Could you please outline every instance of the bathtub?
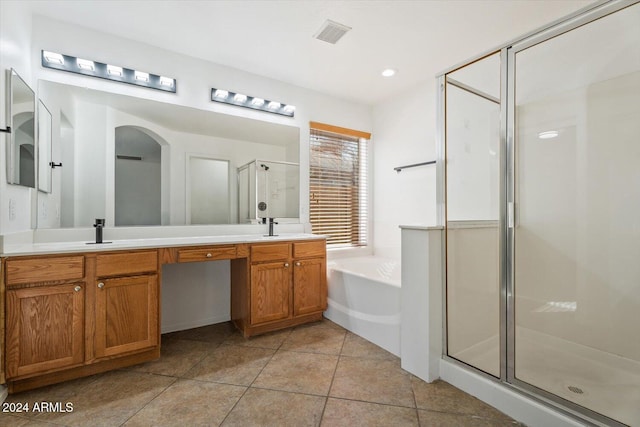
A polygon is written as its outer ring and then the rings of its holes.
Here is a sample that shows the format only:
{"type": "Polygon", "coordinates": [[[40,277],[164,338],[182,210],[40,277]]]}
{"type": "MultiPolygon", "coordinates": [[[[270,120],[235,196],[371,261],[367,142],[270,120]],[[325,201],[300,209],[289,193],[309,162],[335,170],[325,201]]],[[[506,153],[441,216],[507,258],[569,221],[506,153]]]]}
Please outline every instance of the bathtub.
{"type": "Polygon", "coordinates": [[[397,356],[400,356],[400,288],[401,284],[400,277],[401,266],[398,260],[373,256],[349,258],[330,261],[327,265],[328,289],[328,307],[325,313],[325,317],[352,332],[372,342],[397,356]]]}

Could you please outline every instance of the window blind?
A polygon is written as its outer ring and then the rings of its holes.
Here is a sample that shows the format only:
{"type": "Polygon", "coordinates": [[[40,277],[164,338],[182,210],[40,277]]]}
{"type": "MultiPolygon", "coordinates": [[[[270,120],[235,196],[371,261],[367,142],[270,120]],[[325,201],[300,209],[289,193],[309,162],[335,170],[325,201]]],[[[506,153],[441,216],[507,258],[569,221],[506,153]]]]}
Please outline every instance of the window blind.
{"type": "Polygon", "coordinates": [[[312,123],[310,134],[310,220],[313,233],[327,235],[327,244],[331,247],[365,246],[367,242],[368,212],[369,207],[368,194],[368,140],[360,136],[342,134],[314,128],[312,123]]]}

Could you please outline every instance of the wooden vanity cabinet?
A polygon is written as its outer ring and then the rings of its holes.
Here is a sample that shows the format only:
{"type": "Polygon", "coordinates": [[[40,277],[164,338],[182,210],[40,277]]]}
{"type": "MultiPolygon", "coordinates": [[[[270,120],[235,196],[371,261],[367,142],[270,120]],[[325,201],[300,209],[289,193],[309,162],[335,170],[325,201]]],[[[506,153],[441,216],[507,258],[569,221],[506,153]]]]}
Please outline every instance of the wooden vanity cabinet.
{"type": "Polygon", "coordinates": [[[95,338],[94,349],[96,358],[112,357],[157,346],[159,342],[159,297],[158,260],[157,250],[97,255],[96,260],[95,303],[95,338]]]}
{"type": "Polygon", "coordinates": [[[326,311],[327,306],[326,263],[326,243],[323,241],[314,241],[310,242],[299,242],[293,243],[293,317],[326,311]]]}
{"type": "Polygon", "coordinates": [[[161,264],[229,259],[231,263],[231,318],[245,337],[322,319],[327,299],[326,270],[326,244],[324,239],[248,243],[94,252],[60,255],[15,256],[1,259],[0,294],[5,295],[6,305],[0,305],[0,328],[5,327],[0,339],[5,338],[0,355],[0,382],[7,382],[10,394],[25,390],[157,359],[160,355],[160,300],[161,264]]]}
{"type": "Polygon", "coordinates": [[[262,323],[280,320],[290,317],[291,276],[290,269],[290,246],[287,242],[278,244],[260,245],[252,245],[251,250],[250,296],[250,311],[251,325],[257,325],[262,323]]]}
{"type": "Polygon", "coordinates": [[[85,284],[84,279],[84,256],[71,256],[8,260],[5,265],[6,275],[5,376],[9,378],[31,375],[38,373],[75,366],[84,363],[85,284]]]}
{"type": "Polygon", "coordinates": [[[232,288],[238,288],[232,291],[232,319],[245,337],[301,324],[312,321],[320,320],[326,307],[327,290],[326,279],[326,240],[314,240],[312,241],[268,243],[251,245],[248,280],[242,280],[244,265],[232,266],[232,288]],[[248,306],[243,306],[242,298],[249,298],[248,306]],[[233,303],[234,295],[238,295],[240,301],[233,303]]]}
{"type": "Polygon", "coordinates": [[[11,393],[155,359],[159,356],[159,267],[157,249],[103,253],[84,253],[80,255],[64,256],[47,255],[9,258],[4,261],[4,277],[6,302],[4,374],[11,393]]]}
{"type": "Polygon", "coordinates": [[[84,359],[84,283],[67,284],[7,290],[6,361],[6,376],[10,378],[74,366],[82,363],[84,359]]]}

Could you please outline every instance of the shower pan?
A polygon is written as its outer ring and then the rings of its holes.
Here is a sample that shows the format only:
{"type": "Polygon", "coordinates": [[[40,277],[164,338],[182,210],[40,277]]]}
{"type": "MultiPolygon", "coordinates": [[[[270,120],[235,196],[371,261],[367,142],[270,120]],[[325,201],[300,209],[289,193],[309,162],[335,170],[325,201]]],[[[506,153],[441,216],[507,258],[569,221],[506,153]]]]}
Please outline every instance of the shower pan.
{"type": "Polygon", "coordinates": [[[446,320],[445,357],[582,420],[595,425],[640,425],[640,342],[637,331],[640,308],[640,162],[640,3],[636,1],[600,2],[564,20],[439,75],[441,148],[444,160],[439,204],[446,232],[446,320]]]}

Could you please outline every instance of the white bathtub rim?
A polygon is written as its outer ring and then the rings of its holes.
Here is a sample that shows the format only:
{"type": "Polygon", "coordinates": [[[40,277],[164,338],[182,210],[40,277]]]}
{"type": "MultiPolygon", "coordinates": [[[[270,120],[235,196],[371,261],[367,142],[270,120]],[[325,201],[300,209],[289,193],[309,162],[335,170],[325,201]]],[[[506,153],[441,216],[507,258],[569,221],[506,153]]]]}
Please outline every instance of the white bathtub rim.
{"type": "Polygon", "coordinates": [[[391,262],[395,264],[394,268],[400,273],[401,264],[400,260],[372,255],[373,256],[367,256],[332,260],[327,263],[327,269],[329,274],[334,271],[348,274],[354,276],[359,277],[378,283],[395,287],[396,288],[401,288],[401,276],[396,279],[387,278],[380,275],[368,274],[363,273],[352,268],[348,265],[351,261],[373,263],[373,260],[378,260],[382,262],[391,262]]]}
{"type": "Polygon", "coordinates": [[[356,319],[379,324],[390,325],[400,325],[401,317],[401,312],[393,315],[372,315],[351,309],[345,306],[330,298],[328,298],[327,301],[328,305],[334,309],[348,316],[356,319]]]}

